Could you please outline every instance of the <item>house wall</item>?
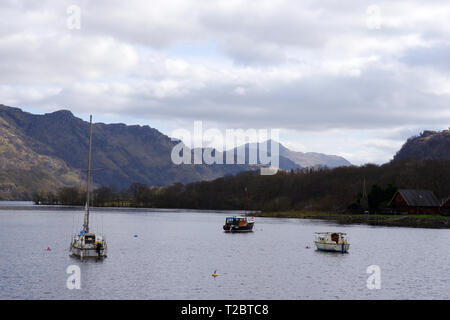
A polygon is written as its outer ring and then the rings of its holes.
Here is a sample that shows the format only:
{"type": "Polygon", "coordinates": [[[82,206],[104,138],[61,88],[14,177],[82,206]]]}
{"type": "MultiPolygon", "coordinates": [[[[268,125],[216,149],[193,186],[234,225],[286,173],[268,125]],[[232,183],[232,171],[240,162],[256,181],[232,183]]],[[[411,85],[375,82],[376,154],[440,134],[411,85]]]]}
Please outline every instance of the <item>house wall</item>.
{"type": "Polygon", "coordinates": [[[397,193],[393,199],[391,203],[391,207],[408,207],[408,205],[400,193],[397,193]]]}
{"type": "Polygon", "coordinates": [[[426,214],[435,215],[439,214],[439,207],[425,207],[405,206],[396,206],[398,207],[393,207],[393,211],[396,213],[403,214],[409,214],[413,215],[420,214],[418,215],[426,214]]]}
{"type": "Polygon", "coordinates": [[[409,212],[409,207],[404,199],[400,193],[397,193],[392,200],[390,204],[390,208],[392,208],[394,214],[395,213],[408,214],[409,212]]]}
{"type": "Polygon", "coordinates": [[[441,206],[440,210],[440,214],[448,216],[450,216],[450,198],[441,206]]]}
{"type": "Polygon", "coordinates": [[[439,213],[439,207],[418,207],[417,209],[418,213],[416,214],[427,214],[438,215],[439,213]]]}

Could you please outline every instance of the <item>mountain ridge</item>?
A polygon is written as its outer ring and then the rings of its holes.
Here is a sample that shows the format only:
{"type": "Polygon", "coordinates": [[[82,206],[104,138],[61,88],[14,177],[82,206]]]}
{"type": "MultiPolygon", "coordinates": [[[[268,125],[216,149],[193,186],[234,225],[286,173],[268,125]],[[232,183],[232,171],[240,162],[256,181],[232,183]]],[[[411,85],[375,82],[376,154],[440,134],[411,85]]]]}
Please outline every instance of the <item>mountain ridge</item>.
{"type": "MultiPolygon", "coordinates": [[[[0,199],[31,198],[31,194],[36,191],[42,192],[53,191],[62,186],[84,185],[87,163],[89,123],[77,117],[69,110],[64,109],[44,114],[33,114],[14,107],[0,105],[0,138],[3,142],[0,151],[0,199]]],[[[171,160],[172,149],[180,141],[170,138],[151,126],[129,125],[119,123],[107,124],[100,122],[93,124],[93,186],[109,186],[118,189],[125,189],[135,182],[151,185],[170,185],[178,182],[187,183],[202,180],[209,180],[247,170],[257,170],[261,166],[251,164],[247,161],[242,164],[225,165],[187,164],[175,165],[171,160]]],[[[286,170],[304,168],[287,157],[280,155],[280,168],[286,170]]]]}
{"type": "MultiPolygon", "coordinates": [[[[344,158],[340,156],[335,155],[331,155],[315,152],[303,152],[290,150],[281,143],[271,139],[270,139],[262,143],[266,143],[267,145],[278,144],[279,155],[290,161],[300,168],[322,167],[326,167],[331,168],[342,166],[348,166],[352,165],[349,161],[344,158]]],[[[248,144],[250,148],[257,148],[261,143],[250,143],[248,144]]]]}
{"type": "Polygon", "coordinates": [[[396,161],[408,158],[414,158],[426,160],[441,159],[450,159],[450,128],[447,130],[438,131],[426,130],[418,135],[408,138],[407,140],[400,149],[394,156],[392,161],[396,161]]]}

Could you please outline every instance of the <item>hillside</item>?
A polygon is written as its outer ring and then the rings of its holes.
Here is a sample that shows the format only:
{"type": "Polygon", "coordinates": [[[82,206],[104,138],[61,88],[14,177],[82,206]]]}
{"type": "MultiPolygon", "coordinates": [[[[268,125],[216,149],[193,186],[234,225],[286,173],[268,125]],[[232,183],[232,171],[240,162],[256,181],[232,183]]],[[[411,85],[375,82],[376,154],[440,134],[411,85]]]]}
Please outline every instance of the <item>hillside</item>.
{"type": "MultiPolygon", "coordinates": [[[[86,173],[88,146],[89,123],[75,116],[67,109],[41,115],[28,113],[16,108],[0,105],[0,199],[30,199],[34,191],[42,192],[53,191],[63,186],[83,186],[86,173]]],[[[258,165],[249,164],[248,157],[249,144],[245,146],[247,157],[244,164],[224,165],[188,164],[176,165],[171,162],[171,151],[178,142],[148,126],[93,123],[93,168],[92,177],[94,186],[107,186],[120,190],[128,188],[132,183],[140,183],[152,186],[165,186],[180,182],[185,183],[206,180],[211,180],[227,175],[249,170],[258,170],[258,165]]],[[[302,160],[302,154],[291,151],[280,144],[280,168],[285,170],[300,169],[304,167],[301,163],[312,165],[325,165],[333,167],[337,164],[349,164],[346,160],[341,158],[334,163],[329,162],[336,156],[317,154],[316,159],[302,160]]]]}
{"type": "Polygon", "coordinates": [[[402,147],[396,154],[393,160],[395,161],[408,158],[425,159],[450,159],[450,129],[436,132],[438,131],[425,131],[418,136],[415,136],[408,139],[402,147]]]}
{"type": "MultiPolygon", "coordinates": [[[[63,185],[80,185],[84,179],[87,162],[89,123],[76,117],[69,111],[63,110],[41,115],[30,114],[19,109],[0,105],[0,139],[2,139],[0,167],[0,199],[30,198],[31,192],[50,190],[63,185]]],[[[187,182],[212,179],[228,174],[233,174],[243,170],[250,170],[251,167],[244,165],[211,166],[203,165],[174,165],[170,158],[171,150],[176,143],[159,131],[148,126],[94,123],[93,128],[93,181],[95,185],[110,186],[120,189],[127,188],[130,184],[137,182],[149,185],[168,185],[177,182],[187,182]]]]}
{"type": "MultiPolygon", "coordinates": [[[[353,165],[344,158],[339,156],[313,152],[305,152],[307,153],[293,151],[287,148],[279,142],[272,140],[261,143],[249,143],[245,144],[246,156],[246,164],[249,160],[249,151],[254,151],[257,156],[262,144],[266,144],[269,156],[277,146],[279,155],[279,168],[285,170],[294,170],[315,167],[324,167],[333,168],[343,166],[353,165]]],[[[261,162],[258,155],[258,164],[261,162]]],[[[238,148],[234,148],[235,152],[238,148]]]]}
{"type": "MultiPolygon", "coordinates": [[[[232,176],[226,176],[210,181],[203,181],[186,184],[175,184],[169,187],[150,188],[143,186],[138,186],[130,192],[116,192],[103,188],[94,192],[93,204],[99,206],[126,205],[131,203],[135,206],[166,208],[178,208],[220,210],[242,210],[244,206],[244,189],[248,191],[248,210],[272,212],[293,210],[307,214],[312,212],[331,213],[362,213],[368,209],[373,213],[383,209],[397,189],[423,189],[430,190],[440,199],[447,199],[450,195],[450,160],[428,160],[406,159],[382,165],[346,166],[331,169],[325,168],[291,171],[280,171],[275,175],[262,175],[254,171],[242,172],[232,176]],[[367,188],[367,203],[362,197],[364,182],[367,188]]],[[[53,196],[57,203],[74,204],[67,201],[65,195],[53,196]]],[[[41,201],[48,202],[43,196],[41,201]]]]}
{"type": "Polygon", "coordinates": [[[45,192],[50,191],[65,185],[79,185],[82,181],[78,172],[74,171],[62,160],[34,151],[34,149],[39,149],[45,147],[38,142],[31,139],[19,129],[5,120],[6,119],[0,116],[0,199],[16,199],[30,196],[33,190],[41,190],[45,192]]]}
{"type": "Polygon", "coordinates": [[[197,182],[185,185],[175,185],[163,190],[156,190],[150,197],[151,206],[165,208],[169,207],[180,208],[223,209],[243,209],[244,199],[244,189],[248,188],[248,206],[250,210],[277,211],[293,210],[323,212],[347,212],[360,201],[365,180],[369,197],[377,193],[380,189],[384,190],[391,185],[399,189],[423,189],[432,190],[439,199],[450,197],[450,160],[426,160],[406,159],[382,165],[347,166],[330,169],[306,170],[291,172],[280,172],[272,176],[259,175],[253,172],[245,172],[229,177],[219,178],[213,181],[197,182]]]}
{"type": "Polygon", "coordinates": [[[280,143],[278,143],[279,147],[280,156],[285,158],[291,161],[297,165],[304,168],[313,167],[324,167],[333,168],[343,166],[348,166],[352,164],[344,158],[339,156],[320,153],[314,152],[301,152],[293,151],[285,147],[280,143]]]}

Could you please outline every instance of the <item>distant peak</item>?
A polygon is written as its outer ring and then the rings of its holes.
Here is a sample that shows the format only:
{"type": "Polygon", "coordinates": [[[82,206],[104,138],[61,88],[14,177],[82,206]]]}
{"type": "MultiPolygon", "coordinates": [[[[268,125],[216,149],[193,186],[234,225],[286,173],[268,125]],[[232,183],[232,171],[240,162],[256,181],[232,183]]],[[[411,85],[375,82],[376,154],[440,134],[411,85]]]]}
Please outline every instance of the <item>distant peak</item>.
{"type": "Polygon", "coordinates": [[[56,116],[61,117],[74,117],[73,113],[69,110],[60,110],[47,114],[48,115],[56,116]]]}
{"type": "Polygon", "coordinates": [[[3,104],[0,104],[0,109],[7,111],[23,112],[20,108],[7,106],[3,104]]]}
{"type": "Polygon", "coordinates": [[[278,145],[278,147],[281,152],[283,151],[290,150],[284,146],[284,145],[277,141],[272,139],[269,139],[262,143],[266,143],[268,147],[269,145],[270,147],[278,145]]]}

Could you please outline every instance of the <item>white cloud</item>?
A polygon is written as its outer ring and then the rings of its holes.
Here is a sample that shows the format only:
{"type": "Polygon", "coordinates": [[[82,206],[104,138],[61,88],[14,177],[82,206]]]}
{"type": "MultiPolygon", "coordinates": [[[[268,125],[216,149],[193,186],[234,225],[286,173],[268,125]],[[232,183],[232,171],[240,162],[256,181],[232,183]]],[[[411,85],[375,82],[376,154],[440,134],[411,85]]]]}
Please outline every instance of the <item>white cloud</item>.
{"type": "Polygon", "coordinates": [[[0,103],[46,111],[64,107],[81,114],[94,110],[98,117],[121,119],[126,118],[139,123],[165,123],[166,134],[176,126],[189,126],[193,120],[202,120],[220,128],[282,128],[290,132],[288,144],[316,151],[344,155],[356,163],[388,161],[406,136],[393,140],[383,134],[389,132],[447,128],[449,121],[450,70],[448,61],[450,24],[450,5],[443,1],[376,2],[380,16],[379,28],[367,28],[368,10],[373,1],[257,1],[202,1],[176,0],[154,1],[135,0],[57,1],[48,0],[37,2],[25,1],[3,1],[0,6],[0,103]],[[71,30],[66,27],[68,5],[78,5],[81,10],[81,30],[71,30]]]}

